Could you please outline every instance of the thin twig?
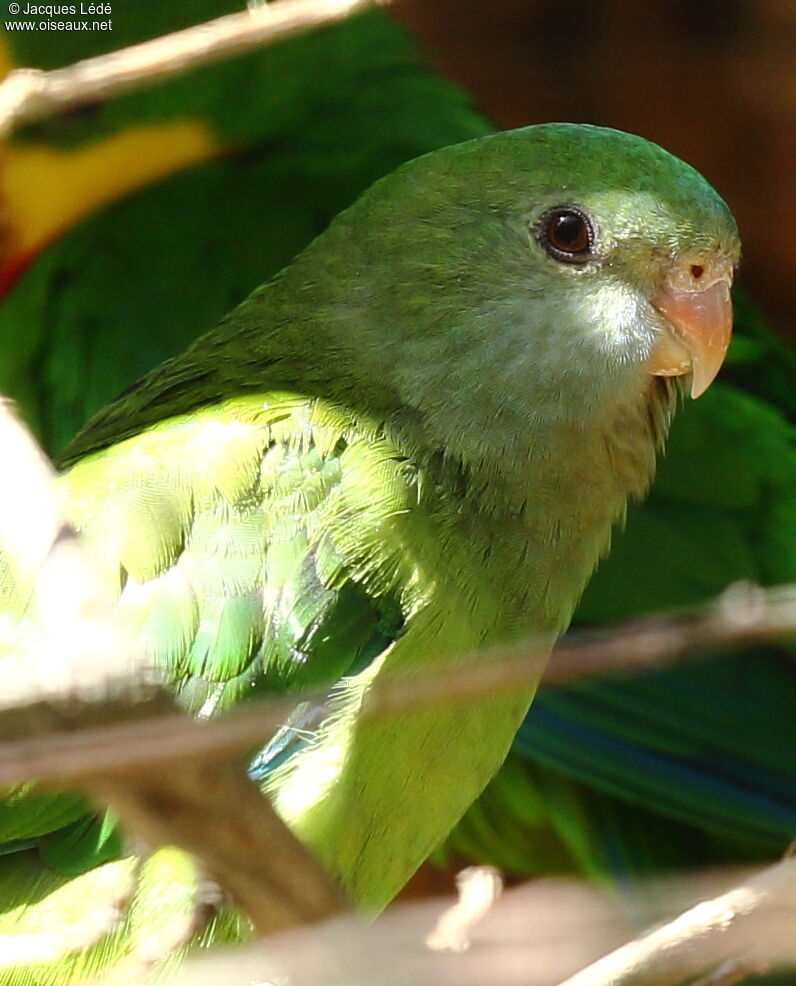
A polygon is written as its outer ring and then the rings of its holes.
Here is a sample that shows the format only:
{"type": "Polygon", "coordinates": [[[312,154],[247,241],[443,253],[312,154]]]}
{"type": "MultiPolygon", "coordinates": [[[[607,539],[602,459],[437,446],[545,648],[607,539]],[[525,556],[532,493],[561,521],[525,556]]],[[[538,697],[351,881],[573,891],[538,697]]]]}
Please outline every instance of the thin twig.
{"type": "Polygon", "coordinates": [[[793,959],[794,928],[796,924],[796,859],[789,859],[760,873],[721,896],[700,903],[667,924],[623,946],[564,981],[560,986],[674,986],[701,974],[711,967],[720,966],[740,957],[747,969],[781,958],[786,952],[793,959]]]}
{"type": "MultiPolygon", "coordinates": [[[[154,764],[176,764],[228,758],[268,741],[300,702],[324,704],[327,693],[306,692],[249,703],[216,720],[202,721],[152,705],[132,713],[121,684],[103,701],[73,699],[67,707],[39,701],[34,691],[25,706],[6,710],[0,718],[0,734],[6,740],[0,747],[0,784],[14,783],[33,777],[59,784],[82,783],[97,774],[118,775],[154,764]]],[[[566,683],[618,672],[636,672],[679,660],[704,658],[706,649],[714,653],[750,640],[767,640],[796,633],[796,586],[767,590],[735,586],[708,607],[633,622],[594,634],[575,634],[561,644],[544,679],[544,685],[566,683]]],[[[399,676],[372,689],[361,714],[368,716],[392,714],[423,704],[475,701],[489,693],[508,690],[541,673],[546,657],[546,647],[528,644],[471,655],[427,673],[399,676]]]]}
{"type": "Polygon", "coordinates": [[[227,16],[118,51],[82,61],[67,67],[47,72],[34,69],[20,69],[12,72],[0,86],[0,140],[18,127],[75,106],[104,99],[173,77],[199,65],[204,65],[280,41],[313,28],[333,23],[374,5],[374,0],[280,0],[227,16]]]}
{"type": "Polygon", "coordinates": [[[464,952],[471,946],[471,932],[488,914],[502,894],[503,882],[501,874],[495,867],[482,865],[469,867],[459,872],[456,879],[458,898],[457,902],[443,911],[432,930],[425,938],[425,944],[433,951],[464,952]]]}

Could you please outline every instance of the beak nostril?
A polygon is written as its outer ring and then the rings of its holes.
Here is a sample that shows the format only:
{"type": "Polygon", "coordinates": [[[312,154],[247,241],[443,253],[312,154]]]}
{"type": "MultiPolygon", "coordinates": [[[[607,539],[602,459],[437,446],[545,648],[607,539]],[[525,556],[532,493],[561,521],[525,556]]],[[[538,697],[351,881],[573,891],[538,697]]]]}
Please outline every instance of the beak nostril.
{"type": "Polygon", "coordinates": [[[703,276],[704,270],[703,266],[695,264],[690,267],[692,277],[695,279],[699,279],[703,276]]]}

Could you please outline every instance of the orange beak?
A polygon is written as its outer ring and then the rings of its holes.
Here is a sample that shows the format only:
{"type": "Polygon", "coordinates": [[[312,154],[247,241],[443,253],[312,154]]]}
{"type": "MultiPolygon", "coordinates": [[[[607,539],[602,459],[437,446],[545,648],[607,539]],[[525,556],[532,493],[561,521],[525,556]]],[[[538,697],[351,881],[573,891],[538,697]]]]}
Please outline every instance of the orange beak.
{"type": "Polygon", "coordinates": [[[682,286],[673,284],[670,278],[653,300],[654,307],[667,319],[671,330],[664,335],[656,346],[650,364],[650,372],[655,375],[676,376],[691,374],[691,396],[696,399],[709,387],[722,365],[731,339],[733,314],[730,293],[731,275],[728,271],[703,288],[699,279],[682,286]]]}

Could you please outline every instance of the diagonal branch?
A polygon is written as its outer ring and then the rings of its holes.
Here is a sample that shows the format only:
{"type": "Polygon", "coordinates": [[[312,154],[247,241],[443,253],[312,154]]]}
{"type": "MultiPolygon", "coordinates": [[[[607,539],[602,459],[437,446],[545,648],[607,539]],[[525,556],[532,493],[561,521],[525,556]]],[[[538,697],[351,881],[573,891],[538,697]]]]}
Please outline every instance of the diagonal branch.
{"type": "Polygon", "coordinates": [[[793,960],[794,929],[796,925],[796,859],[790,858],[758,874],[724,894],[698,904],[672,921],[623,946],[562,982],[559,986],[678,986],[711,968],[732,965],[744,975],[749,971],[786,958],[793,960]]]}
{"type": "Polygon", "coordinates": [[[227,16],[118,51],[82,61],[67,67],[47,72],[34,69],[20,69],[12,72],[0,86],[0,139],[22,125],[42,119],[56,112],[114,96],[179,75],[192,68],[221,60],[278,42],[307,30],[339,21],[356,12],[374,6],[375,0],[280,0],[227,16]]]}
{"type": "Polygon", "coordinates": [[[132,771],[116,777],[98,777],[85,785],[95,798],[115,810],[126,826],[150,845],[177,845],[201,859],[209,872],[226,889],[247,914],[258,934],[265,935],[330,918],[347,910],[343,897],[319,864],[281,820],[269,802],[247,776],[245,762],[233,761],[194,762],[178,771],[152,770],[132,771]]]}
{"type": "MultiPolygon", "coordinates": [[[[4,711],[0,723],[0,784],[19,782],[33,776],[59,784],[78,784],[100,773],[111,776],[161,763],[176,771],[181,764],[234,757],[269,740],[301,701],[321,706],[329,699],[327,693],[307,692],[249,703],[213,721],[195,720],[168,707],[147,706],[133,714],[126,697],[119,706],[118,689],[100,701],[73,696],[67,711],[31,694],[23,707],[4,711]]],[[[796,586],[767,590],[746,586],[734,586],[716,601],[702,608],[634,621],[595,633],[571,635],[555,652],[543,684],[556,685],[618,672],[636,672],[680,660],[704,658],[741,643],[796,635],[796,586]]],[[[547,646],[530,643],[468,655],[430,672],[396,677],[370,691],[362,715],[374,716],[394,713],[423,704],[477,701],[485,694],[511,689],[540,674],[547,658],[547,646]]]]}

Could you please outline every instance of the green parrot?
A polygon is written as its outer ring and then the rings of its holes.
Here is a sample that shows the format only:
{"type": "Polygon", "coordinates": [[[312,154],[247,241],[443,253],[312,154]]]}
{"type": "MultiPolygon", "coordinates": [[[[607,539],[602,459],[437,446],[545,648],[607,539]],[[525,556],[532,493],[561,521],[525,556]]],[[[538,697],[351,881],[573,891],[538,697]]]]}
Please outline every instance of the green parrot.
{"type": "MultiPolygon", "coordinates": [[[[374,913],[386,904],[455,824],[498,769],[534,695],[536,680],[512,692],[367,720],[357,713],[373,683],[439,666],[469,652],[531,635],[551,646],[563,630],[629,499],[644,495],[681,388],[699,397],[724,359],[731,326],[730,284],[740,248],[727,206],[698,173],[656,146],[620,131],[552,123],[476,139],[419,158],[377,183],[290,264],[184,352],[160,366],[93,418],[66,450],[61,487],[69,519],[83,532],[119,595],[119,615],[187,708],[208,716],[248,697],[309,686],[331,688],[330,712],[285,759],[281,747],[263,781],[281,814],[361,909],[374,913]]],[[[3,886],[12,889],[0,936],[29,927],[57,884],[46,856],[62,861],[59,894],[83,878],[74,872],[108,858],[106,825],[89,818],[74,797],[44,795],[27,787],[12,792],[3,807],[18,826],[4,859],[3,886]]],[[[114,928],[90,948],[75,948],[64,966],[19,969],[8,983],[50,982],[83,976],[125,952],[124,929],[114,928]]],[[[24,624],[27,587],[7,564],[3,579],[4,607],[24,624]]],[[[97,880],[116,861],[83,874],[97,880]]]]}
{"type": "MultiPolygon", "coordinates": [[[[152,366],[191,341],[198,325],[218,317],[262,277],[280,268],[370,181],[417,153],[492,130],[456,88],[422,68],[399,26],[379,11],[169,84],[29,127],[3,152],[4,256],[0,283],[14,287],[0,309],[0,390],[14,395],[51,450],[59,451],[86,417],[152,366]],[[257,90],[260,112],[222,95],[245,85],[257,90]],[[63,236],[76,219],[139,186],[144,186],[63,236]],[[296,65],[318,64],[323,72],[299,74],[296,65]],[[194,273],[207,267],[214,275],[197,279],[194,273]]],[[[651,868],[772,855],[784,849],[796,828],[789,729],[796,707],[788,654],[748,648],[736,659],[597,686],[540,694],[517,738],[511,758],[452,835],[444,856],[464,861],[488,860],[521,877],[557,869],[615,878],[651,868]],[[693,713],[711,694],[711,716],[693,713]],[[746,735],[733,745],[739,719],[746,723],[746,735]],[[741,703],[754,686],[755,701],[741,703]]],[[[674,425],[650,500],[630,510],[628,524],[588,588],[574,621],[588,624],[707,599],[738,578],[775,583],[796,578],[792,555],[794,527],[794,358],[769,334],[747,302],[736,315],[736,331],[723,376],[704,398],[683,408],[674,425]]],[[[113,35],[74,35],[66,48],[39,34],[6,36],[5,63],[52,66],[226,12],[231,6],[218,0],[190,11],[143,3],[125,13],[113,35]]],[[[118,841],[106,826],[106,852],[117,851],[118,841]]]]}

